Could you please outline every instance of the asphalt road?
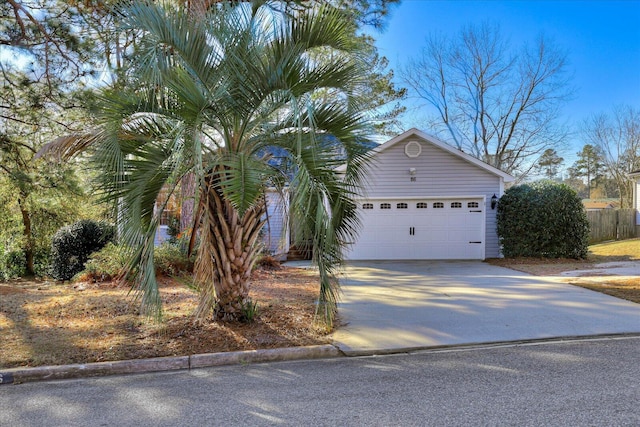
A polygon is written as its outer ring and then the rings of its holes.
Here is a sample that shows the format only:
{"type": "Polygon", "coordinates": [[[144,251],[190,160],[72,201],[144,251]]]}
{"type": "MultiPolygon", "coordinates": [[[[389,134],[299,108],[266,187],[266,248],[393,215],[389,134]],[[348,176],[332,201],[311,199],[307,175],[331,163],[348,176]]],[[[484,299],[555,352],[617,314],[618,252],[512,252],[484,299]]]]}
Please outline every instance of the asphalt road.
{"type": "Polygon", "coordinates": [[[640,337],[426,352],[403,355],[333,359],[222,367],[176,372],[0,386],[0,426],[185,426],[283,425],[452,426],[469,425],[640,426],[640,337]]]}

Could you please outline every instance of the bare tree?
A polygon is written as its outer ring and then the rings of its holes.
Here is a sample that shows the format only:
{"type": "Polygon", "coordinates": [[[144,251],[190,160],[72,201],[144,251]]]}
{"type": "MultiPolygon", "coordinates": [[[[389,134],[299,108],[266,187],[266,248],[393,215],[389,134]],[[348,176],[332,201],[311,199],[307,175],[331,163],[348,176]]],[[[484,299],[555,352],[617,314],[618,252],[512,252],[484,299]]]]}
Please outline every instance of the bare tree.
{"type": "Polygon", "coordinates": [[[567,131],[558,120],[560,107],[573,95],[567,68],[567,54],[542,37],[532,45],[525,45],[518,49],[512,48],[497,26],[486,23],[479,26],[465,26],[454,40],[435,33],[428,37],[420,55],[408,62],[401,72],[404,81],[413,91],[413,95],[426,101],[436,112],[431,124],[436,133],[445,133],[456,147],[500,169],[523,176],[533,168],[536,159],[548,148],[557,148],[565,142],[567,131]]]}
{"type": "Polygon", "coordinates": [[[614,179],[619,190],[621,208],[631,207],[632,189],[632,184],[628,177],[628,173],[640,168],[640,111],[629,106],[616,106],[610,114],[604,113],[596,114],[584,121],[583,134],[587,142],[599,148],[604,162],[610,175],[614,179]]]}

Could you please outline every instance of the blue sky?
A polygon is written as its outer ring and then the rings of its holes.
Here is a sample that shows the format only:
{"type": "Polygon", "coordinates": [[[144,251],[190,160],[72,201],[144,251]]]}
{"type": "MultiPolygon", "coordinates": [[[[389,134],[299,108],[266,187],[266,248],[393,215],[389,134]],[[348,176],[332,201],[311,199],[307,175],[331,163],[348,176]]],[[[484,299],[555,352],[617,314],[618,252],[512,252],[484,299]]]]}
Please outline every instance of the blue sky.
{"type": "MultiPolygon", "coordinates": [[[[385,31],[374,35],[380,53],[389,59],[391,68],[395,70],[409,58],[419,53],[426,35],[434,31],[454,36],[466,24],[488,21],[498,23],[503,33],[516,47],[525,42],[533,42],[540,33],[551,39],[568,53],[569,71],[574,74],[575,97],[564,110],[564,118],[573,125],[576,135],[581,121],[592,114],[608,111],[616,104],[626,104],[640,109],[640,0],[613,1],[472,1],[403,0],[399,7],[394,9],[385,31]]],[[[565,157],[569,160],[584,144],[575,136],[565,157]]],[[[427,111],[423,110],[407,115],[405,125],[420,127],[415,118],[427,111]]]]}

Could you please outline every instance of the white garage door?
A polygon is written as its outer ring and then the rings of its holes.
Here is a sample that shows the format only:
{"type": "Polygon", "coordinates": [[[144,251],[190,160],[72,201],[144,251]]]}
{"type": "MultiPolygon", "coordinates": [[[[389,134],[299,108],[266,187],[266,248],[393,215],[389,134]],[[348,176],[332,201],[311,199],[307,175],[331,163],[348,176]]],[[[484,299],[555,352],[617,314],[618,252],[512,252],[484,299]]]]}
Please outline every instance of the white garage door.
{"type": "Polygon", "coordinates": [[[367,200],[359,203],[360,213],[363,227],[357,240],[346,253],[347,259],[357,260],[410,259],[484,259],[484,234],[485,212],[482,198],[444,199],[412,200],[367,200]]]}

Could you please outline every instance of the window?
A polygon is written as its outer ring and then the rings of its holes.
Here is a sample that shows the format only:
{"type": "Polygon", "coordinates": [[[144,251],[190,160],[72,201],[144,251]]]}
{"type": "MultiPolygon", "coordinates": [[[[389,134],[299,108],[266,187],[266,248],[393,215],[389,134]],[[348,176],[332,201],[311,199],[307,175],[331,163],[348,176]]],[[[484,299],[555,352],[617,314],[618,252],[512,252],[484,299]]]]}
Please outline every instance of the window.
{"type": "Polygon", "coordinates": [[[373,207],[374,207],[372,203],[365,203],[362,205],[362,209],[373,209],[373,207]]]}
{"type": "Polygon", "coordinates": [[[380,209],[391,209],[391,204],[389,203],[381,203],[380,205],[380,209]]]}
{"type": "Polygon", "coordinates": [[[440,202],[436,202],[433,204],[433,208],[437,208],[436,209],[440,208],[444,208],[444,203],[440,202]]]}
{"type": "Polygon", "coordinates": [[[428,205],[426,204],[428,203],[423,202],[419,202],[418,204],[417,202],[417,206],[416,204],[417,209],[426,209],[428,205]]]}
{"type": "Polygon", "coordinates": [[[397,209],[407,209],[408,207],[407,203],[398,203],[397,205],[397,209]]]}
{"type": "Polygon", "coordinates": [[[462,203],[460,202],[452,202],[451,204],[451,208],[462,208],[462,203]]]}
{"type": "Polygon", "coordinates": [[[470,208],[478,208],[479,206],[478,202],[468,202],[467,207],[470,208]]]}

